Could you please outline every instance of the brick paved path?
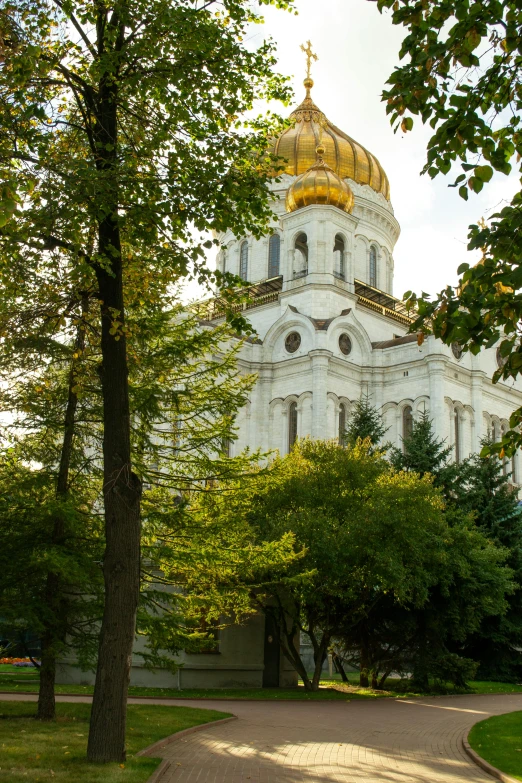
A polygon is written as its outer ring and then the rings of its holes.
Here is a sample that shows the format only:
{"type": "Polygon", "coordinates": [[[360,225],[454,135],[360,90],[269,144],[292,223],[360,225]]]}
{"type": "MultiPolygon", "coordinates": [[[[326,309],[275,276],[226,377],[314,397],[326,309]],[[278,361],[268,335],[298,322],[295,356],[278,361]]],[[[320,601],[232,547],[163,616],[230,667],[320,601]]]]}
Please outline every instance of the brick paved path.
{"type": "MultiPolygon", "coordinates": [[[[160,754],[172,763],[158,783],[313,783],[490,783],[494,780],[471,762],[462,749],[461,739],[474,723],[491,715],[522,709],[522,694],[499,696],[462,696],[425,699],[336,702],[269,702],[161,700],[156,703],[215,709],[236,714],[239,720],[202,730],[172,742],[160,754]]],[[[31,700],[35,698],[15,694],[1,694],[0,699],[31,700]]],[[[59,701],[91,701],[87,698],[57,697],[59,701]]],[[[130,703],[143,703],[143,700],[131,698],[130,703]]]]}
{"type": "Polygon", "coordinates": [[[172,762],[158,783],[319,783],[486,783],[492,783],[493,779],[477,767],[465,754],[461,742],[468,729],[476,722],[490,715],[522,709],[522,695],[505,696],[471,696],[401,701],[388,700],[340,702],[182,702],[178,703],[234,712],[239,720],[197,732],[166,746],[161,754],[172,762]]]}

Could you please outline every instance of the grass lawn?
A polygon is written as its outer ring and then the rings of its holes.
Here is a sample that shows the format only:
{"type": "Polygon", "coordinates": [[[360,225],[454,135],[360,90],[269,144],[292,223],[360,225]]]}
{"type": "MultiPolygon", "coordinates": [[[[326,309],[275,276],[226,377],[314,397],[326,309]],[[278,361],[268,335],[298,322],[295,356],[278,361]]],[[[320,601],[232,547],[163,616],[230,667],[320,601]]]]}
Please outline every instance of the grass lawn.
{"type": "Polygon", "coordinates": [[[152,743],[173,733],[202,723],[227,717],[227,714],[211,710],[176,707],[145,705],[128,705],[127,745],[127,761],[123,764],[92,765],[85,761],[90,704],[57,704],[57,723],[42,723],[34,720],[35,704],[19,702],[0,702],[0,779],[1,783],[91,783],[145,783],[159,763],[159,759],[140,757],[136,758],[135,754],[152,743]]]}
{"type": "Polygon", "coordinates": [[[495,767],[517,779],[522,781],[522,711],[519,711],[498,716],[494,716],[478,723],[471,730],[468,740],[473,750],[495,767]]]}
{"type": "MultiPolygon", "coordinates": [[[[409,698],[413,696],[426,695],[406,689],[408,684],[389,678],[386,691],[375,691],[371,689],[358,688],[358,673],[352,673],[348,675],[350,681],[348,685],[342,685],[339,674],[322,680],[320,692],[307,693],[303,687],[285,689],[281,688],[267,689],[258,688],[244,689],[185,689],[181,691],[171,688],[138,687],[130,686],[129,696],[184,698],[207,698],[256,700],[275,699],[326,700],[371,699],[387,697],[409,698]]],[[[0,691],[17,692],[38,692],[38,673],[35,669],[23,668],[0,664],[0,691]]],[[[522,693],[522,684],[515,684],[496,682],[470,682],[472,691],[479,694],[494,693],[522,693]]],[[[92,694],[93,688],[89,685],[57,685],[56,693],[66,693],[88,695],[92,694]]],[[[461,692],[449,687],[446,693],[457,693],[461,692]]],[[[440,690],[433,690],[434,694],[440,695],[440,690]]]]}

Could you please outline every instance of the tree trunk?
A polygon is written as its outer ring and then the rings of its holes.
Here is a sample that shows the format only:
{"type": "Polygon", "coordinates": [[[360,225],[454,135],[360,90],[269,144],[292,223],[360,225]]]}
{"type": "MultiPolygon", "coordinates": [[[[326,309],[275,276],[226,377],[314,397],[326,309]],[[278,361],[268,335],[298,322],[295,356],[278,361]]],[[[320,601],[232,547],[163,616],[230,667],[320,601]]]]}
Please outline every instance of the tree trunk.
{"type": "Polygon", "coordinates": [[[52,632],[44,635],[41,641],[41,664],[39,672],[39,692],[36,719],[44,721],[52,721],[56,718],[55,699],[55,682],[56,660],[54,650],[54,641],[52,632]]]}
{"type": "Polygon", "coordinates": [[[282,607],[280,600],[279,602],[279,610],[271,615],[274,618],[276,631],[278,635],[278,642],[285,658],[289,661],[302,680],[306,691],[312,691],[312,683],[303,664],[299,651],[295,645],[295,636],[300,633],[293,622],[289,629],[288,624],[288,616],[282,607]]]}
{"type": "Polygon", "coordinates": [[[363,631],[362,636],[360,654],[360,679],[359,683],[360,687],[369,688],[369,670],[370,666],[369,657],[369,644],[367,634],[363,631]]]}
{"type": "Polygon", "coordinates": [[[125,332],[110,334],[115,320],[123,326],[123,295],[120,242],[118,228],[109,217],[100,227],[100,253],[103,258],[112,257],[112,275],[100,268],[96,269],[102,308],[102,370],[103,418],[104,500],[106,545],[103,567],[105,594],[104,612],[102,621],[87,756],[90,762],[125,761],[126,705],[139,592],[140,566],[140,508],[141,482],[131,469],[130,424],[125,332]]]}
{"type": "Polygon", "coordinates": [[[96,119],[93,131],[99,177],[97,211],[99,216],[98,233],[99,262],[95,263],[101,310],[101,340],[102,362],[100,371],[103,405],[103,456],[105,531],[106,543],[103,566],[105,594],[104,610],[100,632],[97,668],[91,715],[87,757],[90,762],[125,762],[126,706],[140,586],[140,515],[141,481],[132,471],[131,458],[129,395],[125,326],[120,222],[118,108],[119,71],[116,64],[125,39],[125,23],[120,14],[123,7],[116,4],[110,15],[105,6],[100,6],[96,29],[98,51],[106,54],[108,66],[100,76],[96,99],[92,101],[96,119]]]}
{"type": "MultiPolygon", "coordinates": [[[[67,629],[67,606],[62,593],[62,586],[58,574],[48,572],[45,591],[48,614],[44,621],[41,643],[41,660],[38,704],[36,718],[45,721],[52,721],[56,718],[55,697],[56,653],[57,646],[64,642],[67,629]]],[[[71,366],[68,382],[68,395],[64,423],[63,437],[57,481],[56,492],[58,499],[67,497],[78,397],[73,390],[75,383],[73,366],[71,366]]],[[[88,313],[88,297],[85,293],[82,300],[82,322],[78,325],[75,343],[75,352],[83,352],[85,345],[85,334],[83,322],[88,313]]],[[[63,543],[64,533],[64,525],[62,517],[56,517],[51,540],[56,547],[63,543]]]]}
{"type": "Polygon", "coordinates": [[[375,690],[379,689],[378,688],[378,674],[376,670],[372,668],[371,675],[371,688],[375,690]]]}
{"type": "Polygon", "coordinates": [[[314,662],[315,664],[314,673],[311,684],[312,685],[311,690],[315,691],[319,690],[319,687],[323,666],[326,659],[331,637],[329,634],[323,633],[323,635],[317,649],[314,652],[314,662]]]}
{"type": "Polygon", "coordinates": [[[347,676],[341,659],[338,655],[334,653],[333,657],[333,661],[336,668],[337,668],[338,672],[341,676],[342,682],[347,684],[349,681],[347,676]]]}

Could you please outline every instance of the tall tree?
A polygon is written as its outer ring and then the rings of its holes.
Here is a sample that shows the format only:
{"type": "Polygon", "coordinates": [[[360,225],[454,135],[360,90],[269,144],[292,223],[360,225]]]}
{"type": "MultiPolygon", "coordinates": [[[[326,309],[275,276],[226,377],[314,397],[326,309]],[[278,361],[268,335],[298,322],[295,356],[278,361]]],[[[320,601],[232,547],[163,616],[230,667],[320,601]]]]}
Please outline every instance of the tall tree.
{"type": "MultiPolygon", "coordinates": [[[[62,319],[56,302],[37,297],[31,302],[32,284],[26,281],[13,282],[13,296],[5,296],[0,304],[0,413],[6,423],[2,429],[4,457],[3,467],[6,492],[17,474],[28,496],[33,482],[40,509],[33,514],[35,530],[30,534],[31,498],[25,508],[20,493],[11,487],[11,504],[5,520],[8,531],[18,527],[18,532],[4,541],[3,554],[6,559],[2,574],[3,584],[15,568],[21,572],[33,559],[35,542],[43,553],[31,577],[26,577],[18,605],[19,623],[23,623],[25,609],[30,607],[36,622],[31,630],[38,633],[41,650],[40,681],[37,718],[51,721],[55,716],[54,682],[57,658],[67,646],[67,639],[77,639],[81,623],[88,630],[92,641],[93,627],[86,621],[87,607],[99,603],[100,588],[92,566],[82,568],[86,577],[81,577],[74,553],[76,546],[80,560],[87,551],[101,550],[100,525],[92,506],[98,501],[99,472],[94,466],[100,406],[88,396],[79,394],[80,388],[97,380],[89,332],[94,323],[89,313],[91,294],[84,290],[73,308],[77,313],[75,324],[57,334],[57,323],[62,319]],[[82,587],[86,592],[85,601],[78,598],[82,587]],[[48,495],[53,484],[55,497],[48,495]],[[97,599],[89,602],[87,595],[97,599]]],[[[2,616],[13,618],[11,606],[2,616]]]]}
{"type": "Polygon", "coordinates": [[[146,637],[140,653],[148,666],[178,666],[171,656],[181,649],[210,643],[214,629],[245,618],[254,611],[249,595],[255,582],[263,579],[267,569],[281,569],[295,558],[291,535],[272,542],[257,542],[254,533],[242,519],[205,518],[200,511],[200,494],[205,498],[204,506],[219,505],[224,486],[256,473],[263,455],[249,452],[229,455],[236,438],[235,416],[246,403],[256,378],[238,373],[237,356],[244,342],[225,321],[217,326],[201,324],[198,318],[179,305],[164,312],[152,312],[146,320],[141,310],[136,313],[140,339],[130,363],[131,401],[137,415],[133,430],[137,469],[147,488],[143,500],[142,567],[142,591],[138,617],[138,633],[146,637]],[[209,633],[202,632],[201,625],[208,625],[209,633]]]}
{"type": "Polygon", "coordinates": [[[479,676],[488,679],[518,681],[522,673],[522,664],[519,650],[522,646],[522,515],[516,493],[511,490],[509,472],[506,465],[494,455],[483,459],[476,454],[463,465],[459,481],[455,488],[457,495],[456,501],[460,507],[474,513],[476,526],[488,537],[507,550],[508,554],[507,564],[512,568],[517,589],[509,596],[507,611],[501,616],[485,618],[479,630],[467,641],[465,653],[479,662],[479,676]]]}
{"type": "MultiPolygon", "coordinates": [[[[163,312],[153,300],[138,307],[134,297],[128,302],[130,399],[134,414],[130,438],[137,472],[145,485],[142,542],[141,591],[136,632],[146,640],[134,654],[141,655],[146,666],[178,668],[174,656],[181,649],[199,649],[211,643],[215,626],[241,620],[254,611],[250,599],[252,580],[260,579],[267,568],[281,567],[294,558],[291,539],[257,544],[245,525],[204,525],[192,508],[198,493],[220,492],[214,485],[252,470],[260,454],[229,456],[223,453],[223,442],[235,440],[234,415],[246,402],[255,378],[238,374],[236,359],[243,342],[226,322],[216,326],[205,324],[176,302],[176,292],[172,293],[173,306],[163,312]],[[209,625],[210,634],[201,631],[202,616],[209,625]]],[[[50,339],[45,327],[56,315],[50,306],[37,316],[22,303],[3,301],[0,306],[0,321],[5,336],[0,346],[0,414],[12,413],[1,435],[15,445],[5,450],[0,468],[5,503],[0,503],[3,524],[0,583],[0,626],[10,633],[32,632],[42,647],[38,717],[51,720],[54,712],[54,677],[57,658],[75,656],[82,668],[91,668],[100,612],[101,520],[99,510],[101,486],[99,428],[101,397],[96,371],[100,353],[96,338],[97,313],[80,321],[82,337],[67,344],[67,329],[56,339],[50,339]]]]}
{"type": "Polygon", "coordinates": [[[270,216],[266,180],[274,171],[272,160],[261,161],[272,119],[246,122],[237,119],[259,98],[288,98],[282,80],[273,74],[273,45],[264,42],[256,51],[242,45],[247,25],[260,19],[243,0],[229,0],[215,12],[212,4],[189,0],[115,0],[106,4],[93,0],[77,0],[64,4],[50,0],[5,0],[0,7],[0,36],[3,76],[0,97],[0,162],[4,183],[1,193],[3,284],[9,290],[11,267],[23,268],[29,276],[48,266],[50,295],[61,290],[58,271],[65,256],[73,268],[72,281],[90,277],[96,289],[100,310],[100,339],[102,360],[99,369],[103,402],[103,459],[106,550],[103,561],[105,599],[87,757],[93,761],[122,761],[125,757],[125,709],[139,591],[141,483],[132,466],[124,276],[127,265],[134,255],[143,255],[142,276],[169,281],[165,271],[180,275],[202,258],[201,232],[231,228],[237,235],[262,232],[270,216]],[[91,254],[87,239],[94,229],[95,247],[91,254]]]}
{"type": "MultiPolygon", "coordinates": [[[[522,146],[521,120],[522,98],[522,62],[520,55],[522,36],[522,12],[516,0],[474,3],[463,0],[424,0],[378,0],[379,9],[393,8],[392,21],[408,30],[401,46],[400,57],[406,60],[390,77],[383,95],[392,124],[405,132],[412,130],[415,115],[435,131],[428,144],[427,161],[424,170],[431,177],[452,172],[455,164],[460,164],[460,171],[452,184],[464,199],[486,187],[495,171],[506,174],[521,166],[522,146]]],[[[457,287],[448,286],[433,299],[408,292],[404,296],[419,311],[411,330],[433,333],[448,345],[456,341],[476,355],[483,346],[492,347],[498,342],[502,363],[492,380],[516,378],[522,369],[522,347],[519,328],[522,312],[522,301],[518,293],[522,280],[522,190],[518,190],[508,205],[485,221],[470,226],[468,250],[482,249],[483,259],[478,265],[461,264],[458,271],[461,277],[457,287]]],[[[498,452],[507,446],[510,452],[522,442],[522,435],[516,428],[522,421],[522,407],[511,416],[511,430],[501,444],[489,444],[485,450],[498,452]]]]}
{"type": "MultiPolygon", "coordinates": [[[[226,520],[242,519],[257,531],[258,541],[279,541],[284,534],[293,534],[300,557],[283,569],[273,569],[264,589],[254,591],[253,598],[266,613],[274,617],[282,652],[301,677],[307,690],[318,689],[323,664],[332,640],[342,633],[351,634],[365,622],[369,623],[383,600],[412,608],[424,605],[430,586],[437,584],[445,554],[444,540],[447,536],[440,495],[429,479],[393,470],[380,453],[372,453],[367,441],[346,449],[330,442],[302,441],[288,455],[273,462],[269,469],[235,483],[216,505],[203,508],[203,513],[226,520]],[[310,677],[302,660],[299,644],[300,632],[309,636],[314,652],[314,674],[310,677]]],[[[363,640],[360,647],[367,653],[368,647],[363,640]]],[[[366,673],[368,660],[362,663],[366,673]]]]}
{"type": "Polygon", "coordinates": [[[388,428],[385,426],[382,415],[371,402],[368,394],[361,396],[352,406],[351,413],[344,440],[346,444],[354,446],[358,439],[364,440],[369,439],[370,447],[375,447],[379,445],[388,428]]]}
{"type": "MultiPolygon", "coordinates": [[[[508,564],[516,584],[519,578],[520,517],[516,497],[508,488],[508,478],[497,458],[482,459],[476,455],[460,464],[450,463],[451,449],[435,438],[428,412],[424,412],[414,425],[411,433],[404,441],[402,450],[394,449],[390,459],[396,468],[433,476],[433,482],[443,490],[446,501],[445,513],[451,526],[458,527],[466,524],[466,517],[473,519],[481,533],[506,551],[508,564]]],[[[486,613],[482,616],[476,611],[478,594],[481,590],[479,582],[466,580],[465,574],[456,571],[455,582],[460,587],[450,595],[439,590],[433,591],[425,607],[413,617],[409,618],[413,648],[399,647],[401,654],[411,661],[418,686],[427,688],[429,674],[445,672],[448,679],[454,677],[456,684],[464,685],[463,664],[456,656],[463,655],[478,662],[489,655],[490,662],[496,652],[508,657],[508,650],[518,642],[518,633],[513,626],[517,612],[510,610],[514,603],[518,608],[518,590],[508,596],[504,611],[486,613]],[[502,646],[500,628],[505,630],[503,651],[502,646]],[[460,617],[458,624],[453,621],[454,617],[460,617]]],[[[399,619],[395,637],[389,633],[396,643],[405,639],[399,628],[405,618],[399,619]]]]}
{"type": "Polygon", "coordinates": [[[446,498],[450,494],[450,490],[453,485],[458,468],[455,464],[450,462],[450,458],[452,451],[451,447],[445,445],[444,440],[438,440],[434,433],[429,413],[424,410],[413,424],[411,432],[403,439],[402,450],[395,447],[390,451],[390,460],[396,469],[416,472],[421,476],[428,474],[432,476],[435,485],[443,488],[446,498]]]}

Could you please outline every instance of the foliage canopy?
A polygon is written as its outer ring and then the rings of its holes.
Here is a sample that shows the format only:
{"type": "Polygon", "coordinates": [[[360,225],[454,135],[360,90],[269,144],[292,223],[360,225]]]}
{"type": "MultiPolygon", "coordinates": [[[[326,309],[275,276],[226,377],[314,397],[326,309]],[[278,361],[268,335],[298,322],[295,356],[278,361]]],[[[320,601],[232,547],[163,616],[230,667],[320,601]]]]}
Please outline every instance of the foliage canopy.
{"type": "MultiPolygon", "coordinates": [[[[522,150],[522,10],[515,0],[476,2],[469,0],[378,0],[379,9],[392,8],[392,22],[408,30],[399,52],[405,63],[392,72],[383,95],[392,124],[405,132],[412,129],[415,115],[435,130],[428,144],[426,172],[432,177],[449,174],[457,164],[461,168],[452,185],[464,199],[486,187],[496,171],[506,175],[519,167],[522,150]]],[[[461,276],[459,287],[448,286],[434,298],[407,292],[404,298],[419,311],[411,330],[433,333],[448,345],[456,341],[476,355],[482,347],[491,347],[500,341],[501,365],[494,375],[494,380],[516,378],[522,369],[522,351],[519,329],[522,312],[522,300],[519,293],[522,281],[522,193],[520,189],[509,203],[489,218],[469,227],[469,250],[481,249],[483,256],[478,265],[461,264],[458,271],[461,276]]],[[[491,444],[485,450],[498,451],[507,446],[509,454],[522,439],[515,429],[522,420],[522,407],[511,416],[511,429],[503,445],[491,444]]]]}

